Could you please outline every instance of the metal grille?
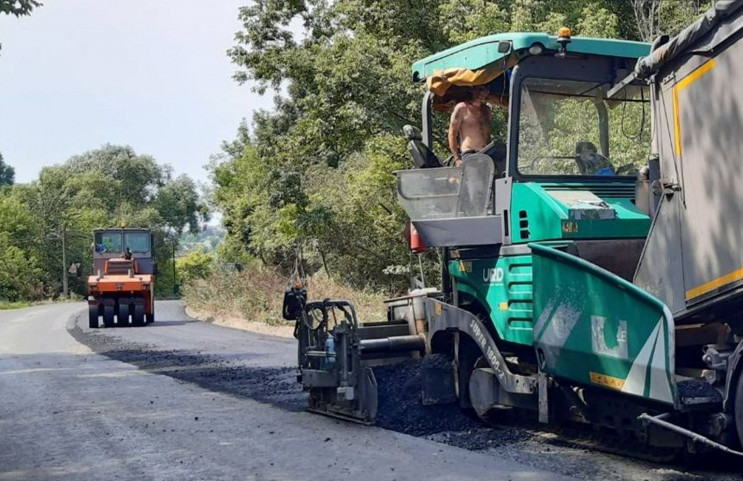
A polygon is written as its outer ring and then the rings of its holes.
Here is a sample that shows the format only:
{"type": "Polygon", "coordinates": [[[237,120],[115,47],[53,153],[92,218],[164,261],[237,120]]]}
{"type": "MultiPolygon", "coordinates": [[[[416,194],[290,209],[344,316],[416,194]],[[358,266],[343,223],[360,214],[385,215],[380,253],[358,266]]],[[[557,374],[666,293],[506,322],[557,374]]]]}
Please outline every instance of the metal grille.
{"type": "Polygon", "coordinates": [[[635,183],[630,184],[599,184],[587,185],[565,184],[545,184],[544,188],[547,192],[566,191],[588,191],[601,198],[627,198],[634,199],[635,195],[635,183]]]}

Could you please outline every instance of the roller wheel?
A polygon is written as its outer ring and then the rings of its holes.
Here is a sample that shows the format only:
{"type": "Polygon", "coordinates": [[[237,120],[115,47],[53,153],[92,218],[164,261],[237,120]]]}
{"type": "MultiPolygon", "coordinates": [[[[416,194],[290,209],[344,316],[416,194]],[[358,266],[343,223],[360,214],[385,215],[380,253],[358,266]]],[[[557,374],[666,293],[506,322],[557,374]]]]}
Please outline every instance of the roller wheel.
{"type": "Polygon", "coordinates": [[[743,444],[743,375],[738,374],[738,376],[734,402],[734,413],[735,423],[739,441],[742,446],[743,444]]]}
{"type": "Polygon", "coordinates": [[[97,329],[99,325],[99,305],[89,305],[89,329],[97,329]]]}
{"type": "Polygon", "coordinates": [[[145,306],[142,304],[134,304],[134,307],[132,316],[133,326],[143,326],[145,323],[145,306]]]}
{"type": "Polygon", "coordinates": [[[103,310],[103,319],[104,325],[108,328],[114,327],[114,316],[115,314],[113,305],[104,305],[103,310]]]}
{"type": "Polygon", "coordinates": [[[469,400],[472,405],[471,409],[465,413],[474,418],[478,418],[487,425],[496,427],[500,425],[511,417],[512,407],[499,404],[486,405],[480,399],[476,386],[478,379],[482,381],[483,374],[489,378],[491,382],[498,383],[496,379],[490,378],[491,369],[489,364],[484,357],[480,357],[475,363],[474,368],[469,377],[468,388],[469,400]]]}
{"type": "Polygon", "coordinates": [[[130,309],[130,304],[119,304],[118,319],[117,319],[119,327],[128,327],[129,323],[130,309]]]}

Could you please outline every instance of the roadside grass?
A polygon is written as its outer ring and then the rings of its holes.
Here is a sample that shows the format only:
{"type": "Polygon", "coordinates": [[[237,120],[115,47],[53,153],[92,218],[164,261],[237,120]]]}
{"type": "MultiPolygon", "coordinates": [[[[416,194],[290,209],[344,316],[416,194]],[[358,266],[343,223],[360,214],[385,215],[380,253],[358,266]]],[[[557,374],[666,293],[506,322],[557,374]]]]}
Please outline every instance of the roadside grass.
{"type": "Polygon", "coordinates": [[[31,303],[27,301],[21,301],[13,302],[0,300],[0,310],[8,310],[25,308],[31,306],[31,303]]]}
{"type": "MultiPolygon", "coordinates": [[[[293,325],[282,318],[283,293],[289,285],[289,279],[268,268],[259,267],[245,270],[241,272],[215,272],[205,279],[193,280],[185,285],[183,291],[183,299],[187,307],[211,317],[239,317],[247,321],[260,321],[272,326],[293,325]]],[[[339,283],[324,275],[318,275],[308,280],[307,285],[309,299],[339,298],[351,300],[354,304],[360,321],[381,320],[386,319],[386,311],[383,302],[385,296],[380,293],[355,290],[339,283]]]]}
{"type": "Polygon", "coordinates": [[[61,296],[52,299],[13,301],[14,302],[0,299],[0,310],[8,310],[19,309],[36,306],[43,305],[67,303],[72,303],[84,301],[85,297],[75,293],[70,293],[69,297],[65,298],[61,296]]]}

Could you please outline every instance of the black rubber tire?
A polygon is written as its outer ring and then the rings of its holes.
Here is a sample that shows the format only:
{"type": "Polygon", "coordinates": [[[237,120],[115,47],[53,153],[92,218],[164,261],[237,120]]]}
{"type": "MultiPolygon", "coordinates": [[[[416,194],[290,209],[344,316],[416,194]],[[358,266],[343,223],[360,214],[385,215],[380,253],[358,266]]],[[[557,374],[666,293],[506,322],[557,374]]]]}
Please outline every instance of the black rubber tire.
{"type": "Polygon", "coordinates": [[[129,327],[130,308],[130,304],[119,304],[119,308],[117,316],[117,325],[120,327],[129,327]]]}
{"type": "Polygon", "coordinates": [[[155,322],[155,315],[153,311],[151,314],[147,314],[145,315],[145,319],[146,323],[151,323],[155,322]]]}
{"type": "Polygon", "coordinates": [[[89,305],[89,329],[97,329],[99,326],[99,305],[89,305]]]}
{"type": "Polygon", "coordinates": [[[737,380],[737,384],[735,394],[733,410],[736,428],[740,445],[743,446],[743,377],[739,372],[737,380]]]}
{"type": "Polygon", "coordinates": [[[132,318],[132,322],[134,326],[143,326],[145,323],[145,306],[140,303],[136,303],[133,307],[132,318]]]}
{"type": "Polygon", "coordinates": [[[108,328],[114,327],[114,322],[115,310],[113,305],[103,305],[103,319],[104,325],[108,328]]]}

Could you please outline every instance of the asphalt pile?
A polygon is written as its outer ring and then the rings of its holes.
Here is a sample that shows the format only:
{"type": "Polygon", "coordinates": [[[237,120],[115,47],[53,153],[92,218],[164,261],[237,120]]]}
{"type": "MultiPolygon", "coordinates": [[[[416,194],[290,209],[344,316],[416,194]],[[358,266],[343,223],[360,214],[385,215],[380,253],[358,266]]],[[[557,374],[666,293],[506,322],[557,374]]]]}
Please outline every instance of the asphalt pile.
{"type": "Polygon", "coordinates": [[[454,404],[424,406],[421,401],[421,363],[415,359],[397,364],[375,367],[374,372],[378,386],[378,411],[376,422],[381,427],[416,436],[426,436],[447,431],[458,431],[474,429],[482,427],[482,423],[469,417],[454,404]]]}

